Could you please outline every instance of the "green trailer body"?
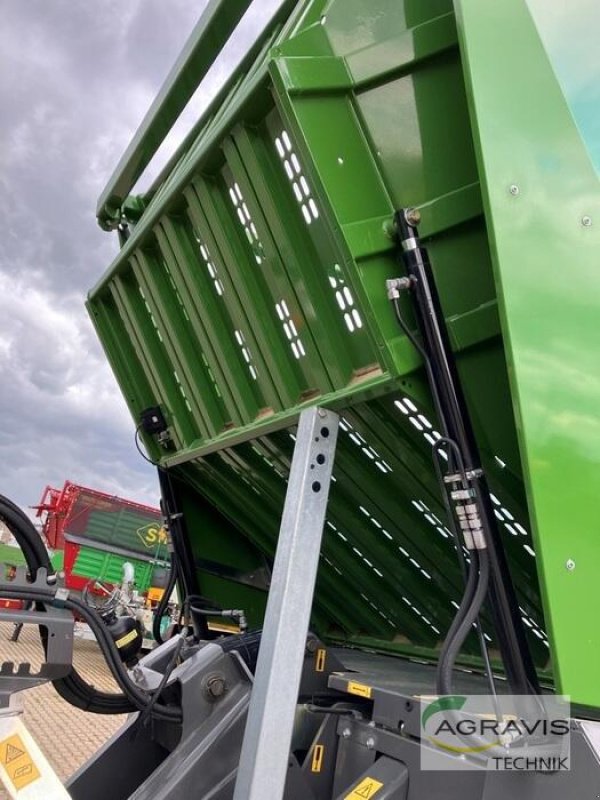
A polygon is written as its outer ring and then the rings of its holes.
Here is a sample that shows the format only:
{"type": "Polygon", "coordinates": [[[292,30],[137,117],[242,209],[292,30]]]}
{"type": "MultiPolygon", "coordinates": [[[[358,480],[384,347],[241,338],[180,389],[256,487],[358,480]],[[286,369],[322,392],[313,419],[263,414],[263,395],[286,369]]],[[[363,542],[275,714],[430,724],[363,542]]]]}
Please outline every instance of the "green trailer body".
{"type": "MultiPolygon", "coordinates": [[[[397,208],[416,207],[485,470],[535,664],[542,678],[583,706],[600,707],[600,638],[593,601],[600,550],[595,507],[600,491],[598,460],[600,194],[598,190],[600,107],[597,84],[587,79],[581,65],[599,62],[592,32],[600,27],[600,7],[580,1],[570,6],[538,0],[311,0],[284,3],[148,192],[132,196],[133,186],[248,3],[212,2],[99,202],[100,225],[130,231],[112,265],[88,297],[88,311],[137,425],[143,410],[160,405],[170,429],[166,446],[150,435],[144,439],[152,458],[169,470],[187,525],[202,593],[224,606],[246,609],[253,624],[261,623],[268,582],[259,580],[274,556],[299,412],[315,403],[340,412],[341,424],[314,606],[313,627],[328,642],[434,661],[463,594],[462,578],[430,457],[438,426],[420,356],[398,327],[384,283],[402,273],[391,223],[397,208]]],[[[463,665],[479,667],[479,646],[474,636],[463,652],[463,665]]],[[[484,615],[483,628],[493,653],[497,646],[491,621],[484,615]]]]}

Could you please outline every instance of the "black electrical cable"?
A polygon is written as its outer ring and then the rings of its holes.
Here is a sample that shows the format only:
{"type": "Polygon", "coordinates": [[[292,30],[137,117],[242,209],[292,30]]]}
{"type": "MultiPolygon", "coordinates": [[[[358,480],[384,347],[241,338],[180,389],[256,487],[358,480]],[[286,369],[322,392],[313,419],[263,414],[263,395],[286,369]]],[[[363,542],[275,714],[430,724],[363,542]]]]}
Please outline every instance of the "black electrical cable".
{"type": "Polygon", "coordinates": [[[134,442],[137,450],[141,457],[146,461],[155,467],[159,467],[159,464],[153,460],[146,454],[143,452],[140,441],[140,436],[139,436],[142,426],[140,423],[136,428],[134,436],[134,442]]]}

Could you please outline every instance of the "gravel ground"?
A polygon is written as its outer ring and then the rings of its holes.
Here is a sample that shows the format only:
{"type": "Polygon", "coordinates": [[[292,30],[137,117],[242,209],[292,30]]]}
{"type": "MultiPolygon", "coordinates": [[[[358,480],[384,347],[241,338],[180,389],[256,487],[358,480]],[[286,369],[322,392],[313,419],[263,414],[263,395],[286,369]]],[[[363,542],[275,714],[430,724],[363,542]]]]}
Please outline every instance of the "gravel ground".
{"type": "MultiPolygon", "coordinates": [[[[50,683],[23,692],[24,708],[24,722],[60,778],[65,780],[98,749],[124,722],[126,716],[106,716],[87,713],[74,708],[59,697],[50,683]]],[[[18,644],[8,640],[14,627],[7,623],[0,623],[0,662],[9,661],[17,662],[28,661],[35,667],[42,663],[43,658],[37,629],[32,626],[24,626],[18,644]]],[[[75,639],[74,662],[79,672],[92,684],[107,691],[114,691],[116,687],[95,641],[75,639]]],[[[7,800],[8,795],[0,785],[0,800],[7,800]]]]}

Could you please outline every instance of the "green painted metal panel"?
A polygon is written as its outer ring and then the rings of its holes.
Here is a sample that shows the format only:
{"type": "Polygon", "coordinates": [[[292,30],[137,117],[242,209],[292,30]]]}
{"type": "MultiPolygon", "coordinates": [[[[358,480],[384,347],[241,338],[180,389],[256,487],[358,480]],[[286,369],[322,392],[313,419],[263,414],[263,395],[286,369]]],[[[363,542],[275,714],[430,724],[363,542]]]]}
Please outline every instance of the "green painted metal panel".
{"type": "Polygon", "coordinates": [[[123,576],[123,563],[130,562],[134,568],[134,584],[136,589],[141,592],[145,592],[150,586],[154,565],[148,562],[125,557],[99,550],[92,547],[80,546],[73,568],[73,574],[78,577],[119,585],[123,576]]]}
{"type": "MultiPolygon", "coordinates": [[[[595,453],[597,303],[593,300],[598,249],[598,110],[593,81],[584,81],[572,41],[587,41],[587,62],[598,62],[589,36],[575,36],[584,16],[577,1],[569,9],[535,0],[421,0],[307,0],[288,7],[252,51],[254,62],[230,78],[213,117],[199,121],[180,153],[130,218],[131,235],[89,298],[88,307],[136,422],[142,407],[161,404],[173,439],[168,451],[146,442],[177,482],[203,589],[225,605],[246,604],[254,624],[262,618],[266,586],[257,587],[253,576],[273,559],[299,411],[317,402],[341,411],[342,427],[314,607],[314,627],[329,641],[434,659],[461,596],[461,579],[432,467],[431,452],[437,425],[420,358],[397,325],[386,296],[385,280],[400,272],[390,227],[395,208],[417,206],[461,381],[493,494],[492,498],[537,669],[580,703],[600,706],[595,679],[600,636],[593,632],[589,604],[598,555],[594,533],[595,453]]],[[[464,663],[478,665],[475,638],[465,647],[464,663]]],[[[495,657],[495,634],[486,614],[483,624],[495,657]]],[[[405,316],[412,321],[410,301],[403,299],[405,316]]]]}
{"type": "Polygon", "coordinates": [[[600,706],[597,670],[600,660],[600,633],[592,615],[600,553],[595,506],[600,490],[598,462],[598,354],[600,347],[598,320],[598,274],[600,247],[600,194],[592,139],[581,136],[581,115],[599,125],[600,107],[586,86],[597,83],[599,60],[596,39],[571,33],[600,30],[600,8],[587,3],[583,14],[564,4],[509,1],[502,4],[461,0],[457,8],[489,235],[530,512],[558,686],[580,703],[600,706]],[[565,72],[577,60],[586,71],[578,94],[564,84],[565,72]]]}

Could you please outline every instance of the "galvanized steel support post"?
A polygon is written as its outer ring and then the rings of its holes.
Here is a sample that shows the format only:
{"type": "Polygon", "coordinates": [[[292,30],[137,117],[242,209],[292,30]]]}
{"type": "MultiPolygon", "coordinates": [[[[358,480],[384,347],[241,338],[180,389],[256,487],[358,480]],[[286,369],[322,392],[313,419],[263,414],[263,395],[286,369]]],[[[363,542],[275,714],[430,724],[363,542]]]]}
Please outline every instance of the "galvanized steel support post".
{"type": "Polygon", "coordinates": [[[283,796],[298,692],[318,566],[339,422],[337,414],[320,408],[312,408],[301,413],[279,536],[260,649],[233,800],[280,800],[283,796]]]}

